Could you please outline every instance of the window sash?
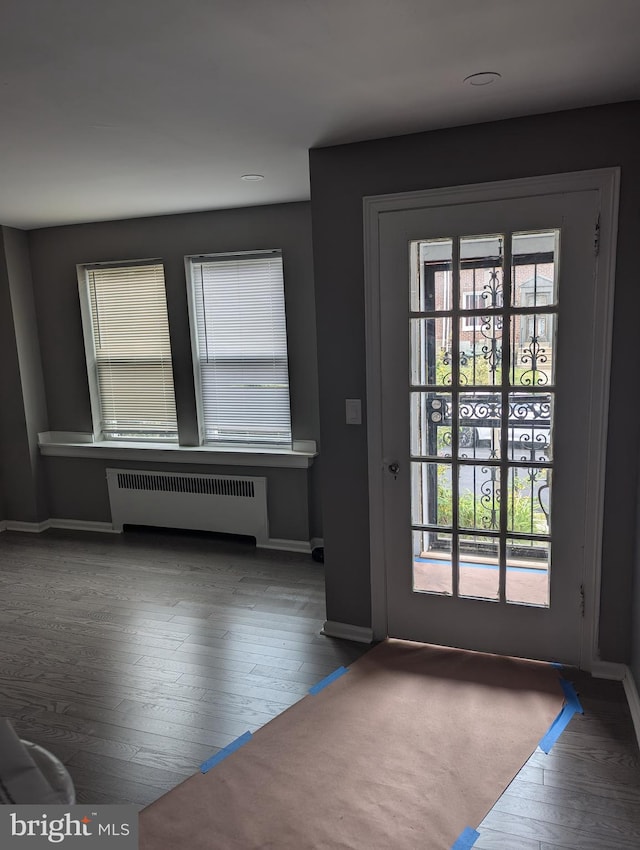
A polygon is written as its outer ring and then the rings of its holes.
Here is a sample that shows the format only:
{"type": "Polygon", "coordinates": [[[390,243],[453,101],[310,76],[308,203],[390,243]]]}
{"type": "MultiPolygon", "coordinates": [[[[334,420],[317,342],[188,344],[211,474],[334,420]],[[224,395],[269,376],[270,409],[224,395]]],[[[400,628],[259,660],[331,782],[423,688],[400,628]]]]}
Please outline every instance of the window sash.
{"type": "MultiPolygon", "coordinates": [[[[481,292],[466,292],[464,295],[464,310],[472,310],[481,309],[486,305],[481,292]]],[[[472,331],[482,328],[482,317],[477,315],[462,315],[462,331],[472,331]]]]}
{"type": "Polygon", "coordinates": [[[85,318],[85,334],[89,333],[90,339],[87,349],[94,390],[92,394],[97,429],[103,439],[152,439],[177,441],[178,433],[163,265],[155,263],[127,265],[119,264],[84,267],[85,306],[89,316],[85,318]]]}
{"type": "Polygon", "coordinates": [[[281,252],[269,252],[264,254],[190,258],[192,317],[194,329],[194,355],[204,442],[210,443],[292,447],[286,325],[282,260],[281,252]]]}

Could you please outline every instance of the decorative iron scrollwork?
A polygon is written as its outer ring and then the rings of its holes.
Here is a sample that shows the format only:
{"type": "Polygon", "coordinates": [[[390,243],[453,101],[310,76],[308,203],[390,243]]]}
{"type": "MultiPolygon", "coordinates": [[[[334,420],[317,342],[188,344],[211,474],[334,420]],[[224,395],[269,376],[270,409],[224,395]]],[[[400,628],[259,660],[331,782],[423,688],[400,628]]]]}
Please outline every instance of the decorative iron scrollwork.
{"type": "Polygon", "coordinates": [[[496,466],[482,467],[481,472],[486,475],[489,474],[489,478],[485,479],[480,486],[480,504],[485,509],[485,514],[482,518],[482,527],[486,529],[499,529],[500,505],[500,500],[501,494],[499,477],[500,471],[496,466]]]}
{"type": "Polygon", "coordinates": [[[501,307],[503,302],[503,283],[500,274],[500,270],[494,268],[490,273],[489,281],[484,284],[481,295],[486,307],[497,308],[501,307]]]}
{"type": "Polygon", "coordinates": [[[520,358],[520,362],[525,365],[530,365],[530,368],[524,371],[520,377],[520,384],[526,386],[542,386],[548,384],[549,379],[547,373],[540,368],[541,364],[545,364],[548,360],[547,351],[539,344],[537,336],[532,336],[527,347],[524,348],[520,358]]]}
{"type": "Polygon", "coordinates": [[[481,316],[480,335],[487,341],[482,344],[480,349],[483,359],[487,361],[488,365],[488,369],[491,377],[490,383],[493,384],[499,383],[499,371],[502,360],[502,347],[501,343],[503,322],[502,316],[496,315],[481,316]]]}
{"type": "MultiPolygon", "coordinates": [[[[453,352],[449,349],[442,349],[441,363],[446,367],[452,366],[453,362],[453,352]]],[[[469,365],[470,357],[466,352],[462,351],[459,354],[459,362],[461,367],[465,367],[469,365]]],[[[444,376],[442,380],[442,384],[447,385],[451,385],[453,380],[452,371],[448,371],[444,376]]],[[[459,371],[459,384],[467,384],[467,376],[461,371],[459,371]]]]}

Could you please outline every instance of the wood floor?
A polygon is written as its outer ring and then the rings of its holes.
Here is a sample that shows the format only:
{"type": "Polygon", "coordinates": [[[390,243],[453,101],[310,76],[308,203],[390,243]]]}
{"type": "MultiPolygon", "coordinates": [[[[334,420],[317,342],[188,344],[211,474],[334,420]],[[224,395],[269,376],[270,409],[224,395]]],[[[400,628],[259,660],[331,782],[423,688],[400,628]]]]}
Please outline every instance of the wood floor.
{"type": "MultiPolygon", "coordinates": [[[[49,531],[40,535],[5,532],[0,537],[0,716],[10,716],[19,734],[51,750],[67,764],[81,802],[148,804],[197,770],[201,762],[248,730],[253,731],[302,697],[312,685],[342,664],[349,665],[367,648],[319,636],[324,614],[323,567],[306,556],[257,551],[249,544],[204,536],[138,531],[109,535],[49,531]]],[[[640,847],[640,760],[627,704],[620,683],[596,681],[577,671],[573,677],[585,709],[585,716],[576,716],[548,756],[536,751],[482,824],[476,850],[629,850],[640,847]]]]}

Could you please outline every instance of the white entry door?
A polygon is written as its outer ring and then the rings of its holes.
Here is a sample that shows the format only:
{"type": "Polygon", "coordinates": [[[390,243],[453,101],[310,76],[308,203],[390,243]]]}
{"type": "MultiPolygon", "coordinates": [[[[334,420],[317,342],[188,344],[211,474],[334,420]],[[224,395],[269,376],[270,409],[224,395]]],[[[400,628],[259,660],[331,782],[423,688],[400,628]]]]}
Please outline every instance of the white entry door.
{"type": "Polygon", "coordinates": [[[594,429],[593,388],[602,365],[603,349],[598,330],[595,241],[600,203],[599,191],[574,192],[385,212],[378,217],[380,402],[383,526],[387,627],[389,636],[493,652],[579,663],[583,625],[585,549],[592,545],[598,498],[592,498],[594,429]]]}

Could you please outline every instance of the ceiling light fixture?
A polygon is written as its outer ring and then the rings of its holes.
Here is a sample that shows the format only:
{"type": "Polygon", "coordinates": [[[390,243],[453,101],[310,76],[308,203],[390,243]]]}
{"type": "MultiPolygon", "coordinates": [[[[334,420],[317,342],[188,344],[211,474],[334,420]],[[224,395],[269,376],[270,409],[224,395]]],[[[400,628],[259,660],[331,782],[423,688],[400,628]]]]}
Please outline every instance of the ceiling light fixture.
{"type": "Polygon", "coordinates": [[[264,179],[264,176],[259,174],[245,174],[241,176],[241,179],[245,181],[260,181],[264,179]]]}
{"type": "Polygon", "coordinates": [[[494,83],[496,80],[501,79],[501,73],[490,71],[488,72],[479,72],[468,76],[462,81],[473,86],[485,86],[494,83]]]}

